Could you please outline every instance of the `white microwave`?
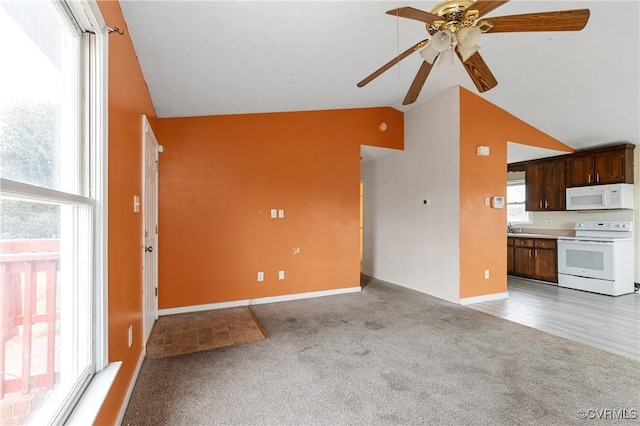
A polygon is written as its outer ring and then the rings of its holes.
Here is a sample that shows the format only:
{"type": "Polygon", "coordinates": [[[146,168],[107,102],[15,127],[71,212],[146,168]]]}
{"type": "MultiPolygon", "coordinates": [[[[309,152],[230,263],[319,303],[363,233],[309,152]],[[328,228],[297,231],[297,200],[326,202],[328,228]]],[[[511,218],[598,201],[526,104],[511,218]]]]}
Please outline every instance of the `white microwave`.
{"type": "Polygon", "coordinates": [[[611,209],[634,209],[634,201],[633,184],[619,184],[612,184],[589,186],[566,188],[566,210],[588,210],[611,209]]]}

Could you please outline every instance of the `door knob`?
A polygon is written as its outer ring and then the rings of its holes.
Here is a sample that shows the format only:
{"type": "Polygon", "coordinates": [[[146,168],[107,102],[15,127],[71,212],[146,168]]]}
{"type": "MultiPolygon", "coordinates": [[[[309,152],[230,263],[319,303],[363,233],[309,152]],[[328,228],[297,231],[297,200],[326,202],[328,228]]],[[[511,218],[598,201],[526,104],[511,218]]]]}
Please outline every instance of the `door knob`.
{"type": "Polygon", "coordinates": [[[145,252],[151,252],[153,251],[153,247],[151,246],[147,247],[145,247],[145,252]]]}

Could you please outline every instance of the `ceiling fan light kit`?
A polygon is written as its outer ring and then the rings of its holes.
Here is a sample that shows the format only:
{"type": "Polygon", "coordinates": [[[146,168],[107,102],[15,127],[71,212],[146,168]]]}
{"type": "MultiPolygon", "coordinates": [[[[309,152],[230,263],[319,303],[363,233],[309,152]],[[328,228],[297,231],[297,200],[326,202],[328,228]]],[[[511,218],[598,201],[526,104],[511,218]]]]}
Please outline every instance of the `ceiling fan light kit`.
{"type": "Polygon", "coordinates": [[[455,64],[455,56],[453,48],[450,48],[441,53],[440,58],[438,61],[439,66],[443,65],[449,67],[453,67],[455,64]]]}
{"type": "Polygon", "coordinates": [[[433,64],[434,63],[436,58],[439,54],[439,52],[433,48],[432,44],[428,44],[425,48],[420,51],[420,54],[425,61],[431,64],[433,64]]]}
{"type": "Polygon", "coordinates": [[[439,31],[432,36],[430,44],[435,50],[439,52],[443,52],[451,47],[453,40],[453,33],[447,29],[439,31]]]}
{"type": "Polygon", "coordinates": [[[479,46],[475,45],[476,46],[466,47],[462,45],[458,45],[458,51],[460,54],[463,63],[465,62],[474,54],[479,50],[479,46]]]}
{"type": "Polygon", "coordinates": [[[510,0],[447,0],[437,5],[430,13],[410,7],[403,7],[387,11],[389,15],[415,20],[425,23],[430,38],[418,43],[384,65],[357,84],[358,88],[364,86],[417,50],[425,61],[421,66],[402,104],[407,105],[415,102],[437,58],[440,64],[452,66],[456,63],[454,56],[459,58],[479,92],[483,92],[494,88],[498,83],[479,53],[478,40],[483,33],[546,31],[580,31],[587,24],[590,13],[588,9],[534,13],[487,18],[482,17],[510,0]]]}

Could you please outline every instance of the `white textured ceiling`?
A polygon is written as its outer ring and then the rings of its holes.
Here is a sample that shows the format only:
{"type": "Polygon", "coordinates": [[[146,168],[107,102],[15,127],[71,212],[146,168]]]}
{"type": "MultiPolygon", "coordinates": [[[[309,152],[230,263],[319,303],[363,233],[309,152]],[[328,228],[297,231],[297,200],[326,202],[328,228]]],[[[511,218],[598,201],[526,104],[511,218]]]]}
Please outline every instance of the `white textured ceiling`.
{"type": "MultiPolygon", "coordinates": [[[[139,1],[121,0],[121,7],[159,118],[170,117],[390,106],[406,112],[413,106],[403,107],[401,103],[422,59],[415,53],[362,89],[356,83],[405,49],[426,37],[425,27],[421,22],[386,15],[384,11],[407,5],[429,11],[439,2],[383,1],[139,1]]],[[[485,34],[480,39],[480,52],[498,81],[498,86],[480,96],[576,149],[616,142],[639,143],[640,123],[640,9],[638,1],[535,1],[513,0],[485,17],[545,11],[590,8],[591,16],[586,28],[579,32],[560,32],[485,34]]],[[[458,61],[453,68],[434,67],[415,105],[425,102],[451,87],[459,85],[479,93],[458,61]]]]}
{"type": "Polygon", "coordinates": [[[531,160],[569,154],[567,153],[568,152],[543,148],[511,142],[507,142],[507,163],[509,164],[527,160],[531,160]]]}

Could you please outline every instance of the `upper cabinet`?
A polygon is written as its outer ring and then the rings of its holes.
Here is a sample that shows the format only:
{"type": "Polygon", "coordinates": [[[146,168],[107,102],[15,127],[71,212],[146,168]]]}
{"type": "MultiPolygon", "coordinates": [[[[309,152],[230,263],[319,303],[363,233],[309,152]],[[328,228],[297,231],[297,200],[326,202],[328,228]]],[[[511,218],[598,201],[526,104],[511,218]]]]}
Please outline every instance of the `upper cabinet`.
{"type": "Polygon", "coordinates": [[[561,156],[509,164],[508,171],[524,171],[526,184],[526,201],[525,206],[527,211],[561,211],[566,209],[566,188],[578,186],[598,185],[616,183],[633,183],[633,151],[635,146],[631,144],[624,144],[594,149],[561,156]]]}
{"type": "Polygon", "coordinates": [[[565,161],[561,159],[546,161],[527,164],[525,168],[526,196],[526,200],[525,207],[527,211],[558,211],[565,210],[565,161]]]}
{"type": "Polygon", "coordinates": [[[569,187],[617,183],[633,183],[633,153],[634,145],[621,145],[610,148],[606,148],[574,154],[568,157],[566,161],[566,186],[569,187]]]}

